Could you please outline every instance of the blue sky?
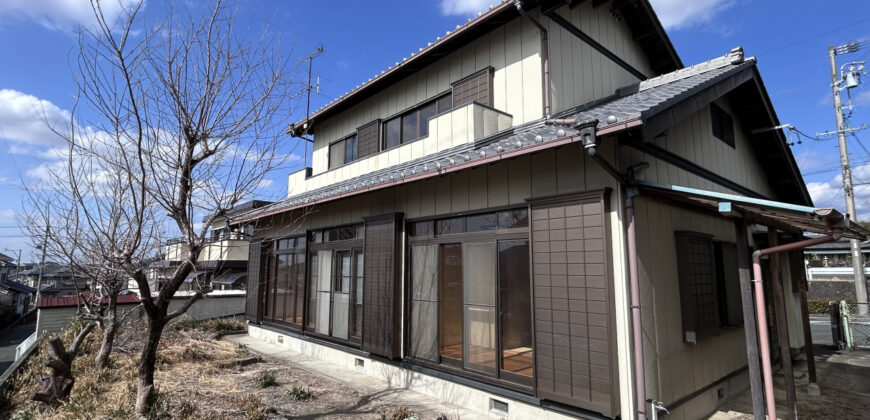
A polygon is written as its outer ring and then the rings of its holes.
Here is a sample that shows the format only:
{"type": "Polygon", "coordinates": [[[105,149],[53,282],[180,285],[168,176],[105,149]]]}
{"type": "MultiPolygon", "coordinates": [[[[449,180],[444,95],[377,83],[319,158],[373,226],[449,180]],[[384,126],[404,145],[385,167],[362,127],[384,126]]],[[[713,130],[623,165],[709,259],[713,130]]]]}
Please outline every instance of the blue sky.
{"type": "MultiPolygon", "coordinates": [[[[828,2],[805,0],[655,0],[651,1],[686,66],[726,53],[733,47],[742,46],[748,55],[757,57],[762,76],[781,121],[792,124],[809,135],[832,129],[834,125],[826,48],[853,40],[868,41],[859,52],[838,58],[838,64],[870,57],[870,2],[845,2],[839,12],[828,2]]],[[[0,155],[0,252],[15,254],[5,249],[24,249],[23,260],[31,260],[34,253],[28,240],[17,227],[16,213],[22,211],[23,187],[38,184],[46,174],[45,168],[58,162],[50,149],[59,143],[43,124],[42,110],[49,119],[63,119],[73,105],[75,92],[68,64],[74,53],[77,25],[93,23],[87,0],[5,0],[0,3],[0,155]]],[[[314,61],[314,74],[320,77],[321,92],[312,96],[312,109],[332,100],[488,6],[490,0],[434,0],[365,2],[353,1],[329,2],[320,1],[238,0],[241,24],[267,25],[278,34],[287,53],[301,58],[321,44],[326,51],[314,61]]],[[[792,147],[817,206],[843,207],[836,139],[817,141],[805,139],[792,147]]],[[[857,184],[870,181],[870,159],[870,129],[848,139],[857,184]]],[[[286,174],[303,165],[301,159],[291,159],[283,170],[277,172],[260,188],[261,198],[278,199],[286,192],[286,174]]],[[[855,107],[851,121],[853,126],[870,123],[870,88],[862,86],[853,92],[855,107]]],[[[865,219],[870,218],[870,185],[857,187],[859,214],[865,219]]],[[[146,18],[157,18],[165,12],[168,2],[149,0],[145,8],[146,18]]],[[[287,137],[289,151],[296,140],[287,137]]]]}

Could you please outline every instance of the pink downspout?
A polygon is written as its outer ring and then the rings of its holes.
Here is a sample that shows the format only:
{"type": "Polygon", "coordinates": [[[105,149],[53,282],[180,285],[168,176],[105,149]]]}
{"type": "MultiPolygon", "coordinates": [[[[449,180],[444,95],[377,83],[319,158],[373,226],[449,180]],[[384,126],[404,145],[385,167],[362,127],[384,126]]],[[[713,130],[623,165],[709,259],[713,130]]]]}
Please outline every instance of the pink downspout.
{"type": "Polygon", "coordinates": [[[761,267],[760,260],[761,256],[800,249],[817,244],[831,242],[840,238],[840,233],[835,231],[834,235],[821,237],[777,246],[769,248],[758,250],[753,253],[753,266],[756,314],[760,347],[766,406],[768,418],[776,420],[776,412],[769,344],[768,332],[761,267]]]}

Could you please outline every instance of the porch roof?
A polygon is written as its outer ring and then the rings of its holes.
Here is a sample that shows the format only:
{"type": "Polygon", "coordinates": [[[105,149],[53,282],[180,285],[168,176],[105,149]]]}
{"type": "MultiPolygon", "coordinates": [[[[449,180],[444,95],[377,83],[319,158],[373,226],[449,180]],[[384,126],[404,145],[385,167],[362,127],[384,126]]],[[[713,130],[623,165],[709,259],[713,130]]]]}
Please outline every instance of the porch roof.
{"type": "Polygon", "coordinates": [[[847,216],[832,208],[817,208],[769,200],[674,185],[669,185],[640,180],[636,182],[643,193],[716,212],[728,217],[742,217],[752,222],[791,231],[797,230],[825,235],[832,235],[839,231],[843,237],[864,240],[870,239],[870,231],[857,224],[852,224],[847,216]]]}
{"type": "MultiPolygon", "coordinates": [[[[592,119],[599,120],[596,132],[599,137],[630,130],[641,129],[653,134],[663,131],[690,112],[758,77],[755,60],[751,58],[744,58],[742,49],[737,48],[725,55],[634,84],[620,89],[612,95],[554,115],[554,119],[582,121],[592,119]]],[[[455,147],[408,162],[396,165],[286,198],[231,218],[231,224],[243,223],[284,212],[338,199],[429,178],[472,167],[581,141],[578,130],[570,125],[556,125],[542,119],[503,131],[482,139],[455,147]]],[[[782,177],[797,177],[796,164],[790,170],[784,167],[767,174],[773,179],[778,173],[782,177]]],[[[810,202],[804,187],[801,191],[786,194],[796,200],[810,202]]],[[[794,162],[790,154],[784,160],[794,162]]]]}

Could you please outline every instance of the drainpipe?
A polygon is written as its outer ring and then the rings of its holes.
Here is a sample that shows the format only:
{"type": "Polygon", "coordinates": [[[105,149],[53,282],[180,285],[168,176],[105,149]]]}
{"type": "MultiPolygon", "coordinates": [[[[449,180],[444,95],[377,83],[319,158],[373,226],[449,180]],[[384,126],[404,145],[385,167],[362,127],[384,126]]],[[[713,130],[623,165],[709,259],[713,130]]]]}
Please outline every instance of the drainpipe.
{"type": "Polygon", "coordinates": [[[635,387],[637,410],[637,419],[646,420],[645,370],[643,348],[642,326],[640,300],[638,267],[637,267],[636,225],[634,214],[634,205],[633,200],[639,193],[636,187],[626,187],[626,197],[625,201],[626,217],[628,222],[627,235],[627,240],[629,267],[631,311],[633,338],[634,367],[635,375],[635,387]]]}
{"type": "Polygon", "coordinates": [[[835,241],[840,238],[841,232],[836,231],[831,235],[772,247],[755,251],[752,255],[753,259],[753,271],[754,277],[752,281],[754,286],[757,323],[761,356],[765,398],[768,418],[776,419],[776,412],[769,345],[768,332],[766,318],[766,311],[764,303],[764,296],[763,283],[760,260],[762,256],[795,250],[818,244],[835,241]]]}
{"type": "Polygon", "coordinates": [[[549,54],[548,31],[542,24],[529,15],[523,8],[521,0],[515,0],[514,3],[519,13],[539,29],[541,33],[541,56],[543,65],[544,91],[543,95],[544,105],[545,117],[548,121],[551,116],[550,80],[549,59],[549,54]]]}

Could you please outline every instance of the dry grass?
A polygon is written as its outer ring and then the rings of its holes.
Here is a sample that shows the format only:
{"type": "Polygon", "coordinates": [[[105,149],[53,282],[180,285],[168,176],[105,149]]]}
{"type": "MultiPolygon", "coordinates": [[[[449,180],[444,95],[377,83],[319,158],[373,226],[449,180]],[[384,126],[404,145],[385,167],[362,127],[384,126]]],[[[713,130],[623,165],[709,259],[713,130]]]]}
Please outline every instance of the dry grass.
{"type": "MultiPolygon", "coordinates": [[[[219,365],[251,356],[248,349],[231,341],[215,339],[215,327],[206,323],[193,324],[185,322],[166,328],[160,347],[155,381],[158,388],[158,401],[148,419],[188,418],[209,419],[257,419],[298,417],[360,419],[404,419],[414,415],[410,410],[360,393],[344,385],[293,365],[267,358],[264,362],[242,367],[220,368],[219,365]],[[266,375],[270,375],[274,385],[262,388],[257,383],[266,375]]],[[[69,400],[55,409],[29,401],[29,396],[39,388],[34,379],[45,360],[43,352],[34,354],[14,380],[10,397],[12,409],[4,412],[0,407],[0,418],[12,418],[18,420],[41,419],[138,419],[134,410],[137,379],[137,366],[143,325],[129,325],[122,330],[116,341],[116,347],[109,368],[99,371],[93,365],[101,334],[97,329],[89,336],[73,366],[76,382],[69,400]]],[[[65,343],[69,342],[77,329],[70,329],[61,334],[65,343]]],[[[239,325],[227,327],[225,322],[220,328],[235,328],[239,325]]]]}
{"type": "MultiPolygon", "coordinates": [[[[257,395],[250,395],[239,383],[224,375],[215,365],[238,359],[238,346],[231,342],[211,339],[215,330],[206,326],[207,330],[169,327],[165,331],[158,355],[158,368],[155,380],[158,386],[159,398],[150,418],[240,418],[255,419],[264,418],[266,407],[257,395]]],[[[53,419],[136,418],[134,411],[137,377],[138,349],[142,345],[137,333],[142,330],[143,325],[129,325],[122,330],[117,341],[118,345],[108,369],[98,370],[93,367],[94,358],[99,346],[100,333],[97,329],[87,338],[73,366],[76,382],[69,399],[56,409],[29,402],[29,396],[39,389],[35,379],[46,359],[44,351],[35,354],[15,378],[10,399],[13,410],[5,413],[0,412],[0,417],[53,419]]],[[[76,330],[72,328],[60,334],[65,343],[69,343],[76,330]]],[[[46,345],[44,339],[40,344],[40,350],[46,345]]]]}

